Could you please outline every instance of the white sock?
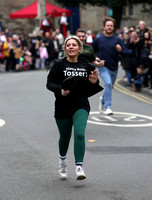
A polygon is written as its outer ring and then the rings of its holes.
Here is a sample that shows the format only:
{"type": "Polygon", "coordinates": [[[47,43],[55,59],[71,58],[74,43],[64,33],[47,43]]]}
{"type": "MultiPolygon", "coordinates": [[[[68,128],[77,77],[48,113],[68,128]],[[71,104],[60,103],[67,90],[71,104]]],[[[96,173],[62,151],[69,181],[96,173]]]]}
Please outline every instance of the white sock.
{"type": "Polygon", "coordinates": [[[80,166],[81,168],[83,165],[83,163],[81,162],[77,163],[76,164],[76,168],[80,166]]]}
{"type": "Polygon", "coordinates": [[[64,157],[59,155],[59,163],[62,165],[66,164],[66,156],[64,156],[64,157]]]}

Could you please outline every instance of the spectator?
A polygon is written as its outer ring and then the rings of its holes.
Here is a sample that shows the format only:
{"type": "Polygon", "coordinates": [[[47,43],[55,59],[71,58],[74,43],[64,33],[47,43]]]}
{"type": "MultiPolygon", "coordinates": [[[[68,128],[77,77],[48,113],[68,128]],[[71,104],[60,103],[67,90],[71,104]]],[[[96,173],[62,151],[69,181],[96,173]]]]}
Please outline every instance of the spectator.
{"type": "Polygon", "coordinates": [[[144,65],[139,65],[141,66],[137,67],[137,75],[132,79],[133,83],[132,91],[136,92],[140,92],[144,82],[144,65]]]}
{"type": "Polygon", "coordinates": [[[45,14],[43,20],[42,18],[40,25],[40,29],[43,37],[45,34],[45,32],[50,32],[52,23],[47,15],[48,14],[45,14]]]}
{"type": "Polygon", "coordinates": [[[66,38],[70,36],[71,36],[71,34],[70,30],[67,30],[66,33],[66,38]]]}
{"type": "Polygon", "coordinates": [[[0,73],[1,71],[1,67],[3,63],[4,57],[4,50],[2,41],[0,41],[0,73]]]}
{"type": "Polygon", "coordinates": [[[62,33],[64,38],[66,38],[66,34],[68,23],[67,17],[65,12],[63,12],[61,18],[60,17],[60,22],[59,22],[61,27],[62,33]]]}
{"type": "Polygon", "coordinates": [[[9,46],[8,41],[7,41],[3,43],[4,52],[5,62],[5,71],[9,71],[10,70],[9,65],[9,56],[10,58],[9,46]]]}
{"type": "Polygon", "coordinates": [[[116,28],[115,33],[116,37],[117,36],[121,33],[122,35],[123,31],[122,31],[118,28],[116,28]]]}
{"type": "Polygon", "coordinates": [[[60,45],[62,46],[64,42],[64,38],[62,33],[61,33],[59,28],[58,28],[54,31],[56,31],[56,36],[58,40],[60,45]]]}
{"type": "Polygon", "coordinates": [[[41,41],[41,38],[36,31],[34,31],[31,38],[30,39],[30,45],[29,49],[33,56],[34,53],[35,45],[35,44],[37,40],[41,41]]]}
{"type": "Polygon", "coordinates": [[[149,87],[147,88],[152,89],[152,54],[150,54],[149,57],[149,69],[148,73],[149,77],[149,87]]]}
{"type": "Polygon", "coordinates": [[[35,60],[35,69],[40,69],[40,42],[38,39],[35,44],[35,56],[34,54],[35,60]]]}
{"type": "Polygon", "coordinates": [[[120,55],[120,58],[122,66],[125,71],[125,73],[127,80],[126,85],[125,83],[124,87],[130,87],[132,86],[132,82],[131,80],[135,73],[134,67],[133,64],[132,50],[130,49],[129,48],[130,39],[129,37],[130,35],[128,30],[127,32],[123,34],[122,41],[123,39],[124,43],[128,49],[128,54],[122,55],[120,55]]]}
{"type": "Polygon", "coordinates": [[[90,45],[92,44],[95,37],[92,33],[92,31],[91,30],[87,30],[86,37],[86,42],[89,46],[90,45]]]}
{"type": "MultiPolygon", "coordinates": [[[[12,37],[12,41],[10,38],[10,44],[9,44],[11,48],[10,57],[11,55],[11,70],[16,71],[17,58],[16,60],[15,55],[15,54],[16,48],[17,50],[18,53],[20,50],[19,49],[17,49],[18,47],[19,46],[18,39],[19,41],[19,36],[17,34],[13,34],[12,37]]],[[[18,57],[17,54],[16,56],[18,57]]]]}
{"type": "Polygon", "coordinates": [[[54,31],[52,34],[52,39],[54,47],[53,50],[52,54],[53,54],[51,59],[53,60],[59,58],[59,56],[61,52],[62,47],[61,46],[59,43],[59,41],[56,36],[56,32],[54,31]]]}
{"type": "Polygon", "coordinates": [[[143,48],[144,43],[142,39],[141,40],[137,32],[135,31],[134,30],[131,34],[130,43],[128,48],[131,49],[132,49],[133,53],[133,62],[135,70],[139,65],[141,65],[141,52],[143,48]]]}
{"type": "Polygon", "coordinates": [[[141,20],[140,19],[138,27],[139,31],[138,29],[137,31],[141,40],[144,40],[144,36],[145,32],[148,32],[149,30],[146,25],[145,21],[141,20]]]}
{"type": "Polygon", "coordinates": [[[3,43],[7,41],[7,38],[3,31],[0,33],[0,41],[3,43]]]}
{"type": "Polygon", "coordinates": [[[105,33],[104,28],[101,28],[101,31],[97,33],[95,37],[97,38],[98,37],[105,33]]]}
{"type": "Polygon", "coordinates": [[[14,45],[13,38],[11,37],[9,37],[8,40],[9,51],[8,64],[8,69],[13,70],[15,70],[15,66],[16,62],[15,64],[14,52],[15,46],[14,45]]]}
{"type": "Polygon", "coordinates": [[[151,44],[151,52],[152,50],[152,27],[149,31],[149,33],[151,44]]]}
{"type": "Polygon", "coordinates": [[[54,51],[54,46],[52,38],[50,33],[48,32],[46,32],[44,37],[42,41],[45,43],[45,47],[47,48],[48,55],[48,59],[46,59],[46,66],[47,68],[50,64],[52,57],[52,55],[54,51]]]}
{"type": "Polygon", "coordinates": [[[133,31],[137,31],[136,30],[135,26],[131,25],[129,27],[129,32],[132,33],[133,31]]]}
{"type": "Polygon", "coordinates": [[[152,89],[152,29],[150,29],[149,32],[151,44],[150,45],[150,49],[149,62],[149,73],[148,71],[149,77],[149,89],[152,89]]]}
{"type": "Polygon", "coordinates": [[[12,35],[9,29],[10,28],[5,28],[4,33],[8,41],[8,37],[12,37],[12,35]]]}
{"type": "Polygon", "coordinates": [[[40,65],[41,69],[45,69],[46,67],[45,68],[45,63],[48,58],[48,54],[47,49],[45,46],[45,43],[43,42],[41,42],[40,51],[40,56],[41,64],[40,65]]]}
{"type": "Polygon", "coordinates": [[[143,85],[145,86],[143,87],[148,87],[149,85],[148,80],[149,82],[149,77],[148,79],[149,73],[148,75],[149,67],[150,67],[149,64],[149,58],[151,45],[150,36],[149,32],[145,32],[144,35],[144,45],[142,50],[141,51],[141,64],[145,66],[147,73],[145,73],[145,77],[143,85]]]}
{"type": "Polygon", "coordinates": [[[35,65],[35,45],[38,39],[40,42],[42,40],[41,35],[40,37],[36,31],[35,30],[32,34],[32,38],[31,36],[29,43],[30,43],[28,50],[29,48],[29,51],[32,55],[32,60],[33,58],[32,63],[33,67],[31,68],[36,68],[34,67],[35,65]]]}
{"type": "Polygon", "coordinates": [[[31,51],[28,49],[29,48],[25,46],[24,49],[24,58],[25,64],[24,62],[25,65],[24,67],[27,71],[29,69],[33,69],[33,60],[31,51]]]}
{"type": "Polygon", "coordinates": [[[26,41],[24,33],[20,33],[19,36],[19,37],[21,41],[22,48],[25,48],[23,47],[28,46],[27,39],[26,41]]]}
{"type": "Polygon", "coordinates": [[[21,71],[20,60],[21,55],[22,57],[22,49],[21,42],[19,39],[17,42],[17,46],[14,50],[14,57],[16,61],[15,70],[17,71],[21,71]]]}

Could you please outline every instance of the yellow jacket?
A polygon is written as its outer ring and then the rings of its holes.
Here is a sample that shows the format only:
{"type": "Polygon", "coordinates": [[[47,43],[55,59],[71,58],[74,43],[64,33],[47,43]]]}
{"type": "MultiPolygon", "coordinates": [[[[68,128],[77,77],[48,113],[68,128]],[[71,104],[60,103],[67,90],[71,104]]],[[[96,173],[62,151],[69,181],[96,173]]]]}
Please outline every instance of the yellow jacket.
{"type": "Polygon", "coordinates": [[[9,57],[10,55],[9,51],[9,47],[8,42],[4,42],[3,46],[4,52],[4,57],[9,57]]]}

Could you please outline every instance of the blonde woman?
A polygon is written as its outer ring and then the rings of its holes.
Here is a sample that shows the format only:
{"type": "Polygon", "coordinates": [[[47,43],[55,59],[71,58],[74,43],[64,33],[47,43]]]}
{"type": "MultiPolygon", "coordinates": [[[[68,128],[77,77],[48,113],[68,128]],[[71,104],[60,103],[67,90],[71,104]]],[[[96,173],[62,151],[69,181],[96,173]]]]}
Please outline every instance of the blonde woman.
{"type": "Polygon", "coordinates": [[[64,180],[68,178],[66,157],[67,155],[70,140],[73,126],[74,132],[74,153],[76,169],[75,171],[77,180],[82,180],[86,178],[86,176],[82,167],[85,151],[85,130],[90,109],[88,97],[98,92],[101,88],[99,85],[98,77],[98,73],[95,69],[95,66],[85,61],[78,58],[79,53],[82,51],[82,44],[77,36],[69,36],[64,43],[64,47],[65,57],[61,59],[56,60],[49,73],[47,79],[47,88],[54,93],[56,99],[55,102],[55,118],[56,122],[59,132],[60,136],[59,141],[59,177],[64,180]],[[71,87],[69,84],[69,88],[62,88],[62,84],[67,77],[72,77],[77,78],[77,82],[71,87]]]}

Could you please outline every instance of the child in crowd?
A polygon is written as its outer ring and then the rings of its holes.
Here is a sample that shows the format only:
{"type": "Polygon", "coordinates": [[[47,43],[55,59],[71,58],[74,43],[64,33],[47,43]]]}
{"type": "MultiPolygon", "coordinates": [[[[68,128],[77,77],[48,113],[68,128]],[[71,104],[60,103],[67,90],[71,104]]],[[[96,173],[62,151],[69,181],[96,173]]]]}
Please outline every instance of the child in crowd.
{"type": "Polygon", "coordinates": [[[132,91],[136,92],[140,92],[144,82],[144,75],[145,77],[144,70],[144,65],[139,65],[139,67],[137,67],[137,75],[132,79],[133,83],[132,91]]]}
{"type": "Polygon", "coordinates": [[[45,43],[42,42],[40,48],[40,58],[41,62],[40,66],[41,64],[41,69],[45,69],[45,63],[47,58],[48,60],[48,54],[46,46],[45,48],[45,43]]]}
{"type": "Polygon", "coordinates": [[[40,41],[38,40],[36,40],[35,45],[35,52],[34,50],[35,58],[35,69],[40,69],[40,41]]]}
{"type": "Polygon", "coordinates": [[[26,46],[24,48],[24,69],[28,70],[29,69],[30,69],[33,63],[32,60],[32,54],[26,46]]]}
{"type": "Polygon", "coordinates": [[[17,42],[17,46],[14,50],[14,55],[16,63],[15,68],[16,71],[21,71],[20,60],[21,55],[22,57],[22,49],[21,42],[19,39],[17,42]]]}

